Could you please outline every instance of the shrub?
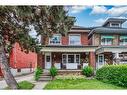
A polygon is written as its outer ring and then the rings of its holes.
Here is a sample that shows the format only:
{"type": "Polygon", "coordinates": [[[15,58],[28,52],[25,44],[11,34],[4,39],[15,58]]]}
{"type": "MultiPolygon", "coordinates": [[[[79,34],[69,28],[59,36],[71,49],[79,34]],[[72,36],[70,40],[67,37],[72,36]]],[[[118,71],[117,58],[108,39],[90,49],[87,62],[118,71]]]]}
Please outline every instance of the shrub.
{"type": "Polygon", "coordinates": [[[55,67],[51,67],[50,71],[50,75],[53,77],[55,77],[57,75],[58,71],[55,67]]]}
{"type": "Polygon", "coordinates": [[[43,73],[43,69],[41,67],[37,67],[35,71],[35,80],[38,80],[39,79],[41,74],[43,73]]]}
{"type": "Polygon", "coordinates": [[[127,65],[108,65],[110,66],[105,66],[97,70],[96,75],[96,79],[100,80],[104,82],[111,83],[117,85],[124,86],[122,87],[127,87],[127,65]]]}
{"type": "Polygon", "coordinates": [[[88,66],[87,66],[85,67],[84,67],[82,71],[85,76],[88,77],[92,76],[94,71],[92,67],[88,66]]]}

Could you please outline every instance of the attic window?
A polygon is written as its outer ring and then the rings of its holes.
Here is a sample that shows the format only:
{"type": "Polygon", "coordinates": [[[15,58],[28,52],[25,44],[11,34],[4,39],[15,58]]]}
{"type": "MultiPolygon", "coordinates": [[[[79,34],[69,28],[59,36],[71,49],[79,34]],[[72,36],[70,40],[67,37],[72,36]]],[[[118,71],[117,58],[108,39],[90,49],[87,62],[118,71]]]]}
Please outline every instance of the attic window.
{"type": "Polygon", "coordinates": [[[110,23],[110,27],[120,27],[120,23],[110,23]]]}

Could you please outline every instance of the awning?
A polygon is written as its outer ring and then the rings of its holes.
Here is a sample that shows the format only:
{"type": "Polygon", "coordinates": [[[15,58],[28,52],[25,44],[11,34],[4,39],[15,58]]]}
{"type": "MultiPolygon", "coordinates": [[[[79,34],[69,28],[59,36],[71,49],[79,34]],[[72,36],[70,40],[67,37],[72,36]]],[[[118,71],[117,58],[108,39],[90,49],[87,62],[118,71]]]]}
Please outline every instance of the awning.
{"type": "Polygon", "coordinates": [[[106,36],[108,35],[104,36],[101,36],[102,39],[106,38],[113,39],[115,37],[111,36],[106,36]]]}
{"type": "Polygon", "coordinates": [[[60,46],[57,46],[53,47],[49,46],[51,47],[42,47],[41,52],[95,52],[95,51],[97,47],[90,46],[76,47],[75,46],[71,47],[67,46],[69,47],[65,46],[67,47],[60,46]]]}
{"type": "Polygon", "coordinates": [[[106,46],[105,47],[101,47],[97,49],[96,50],[96,54],[98,54],[106,52],[113,52],[111,53],[120,52],[127,52],[127,47],[125,46],[111,46],[113,47],[109,46],[111,47],[106,46]]]}
{"type": "Polygon", "coordinates": [[[127,39],[127,36],[120,36],[120,39],[127,39]]]}

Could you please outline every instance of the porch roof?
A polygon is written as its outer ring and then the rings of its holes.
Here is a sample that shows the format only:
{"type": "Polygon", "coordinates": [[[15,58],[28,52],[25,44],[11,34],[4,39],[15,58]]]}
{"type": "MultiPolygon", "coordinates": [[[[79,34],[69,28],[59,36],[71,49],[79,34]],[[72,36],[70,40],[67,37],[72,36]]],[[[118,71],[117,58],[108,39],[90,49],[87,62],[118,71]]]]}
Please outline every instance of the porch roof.
{"type": "Polygon", "coordinates": [[[97,48],[97,46],[65,46],[61,45],[63,46],[42,46],[41,52],[95,52],[95,51],[97,48]]]}
{"type": "Polygon", "coordinates": [[[127,46],[107,46],[103,47],[104,46],[100,47],[97,49],[96,50],[96,54],[98,54],[106,52],[115,52],[113,53],[118,52],[127,52],[127,46]]]}

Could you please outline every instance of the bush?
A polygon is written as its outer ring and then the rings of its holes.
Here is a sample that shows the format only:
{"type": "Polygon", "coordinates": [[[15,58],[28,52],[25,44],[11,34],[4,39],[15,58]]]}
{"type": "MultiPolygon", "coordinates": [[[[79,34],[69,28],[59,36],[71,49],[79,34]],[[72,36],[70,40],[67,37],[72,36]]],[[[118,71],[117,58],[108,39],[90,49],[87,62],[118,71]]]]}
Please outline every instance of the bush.
{"type": "Polygon", "coordinates": [[[57,75],[58,71],[55,67],[51,67],[50,71],[50,75],[53,77],[55,77],[57,75]]]}
{"type": "Polygon", "coordinates": [[[43,73],[43,69],[41,67],[37,67],[35,71],[35,80],[38,80],[39,79],[41,74],[43,73]]]}
{"type": "Polygon", "coordinates": [[[87,66],[85,67],[84,67],[82,71],[85,76],[88,77],[92,76],[94,71],[92,67],[88,66],[87,66]]]}
{"type": "Polygon", "coordinates": [[[97,70],[96,75],[96,79],[100,80],[104,82],[111,83],[117,85],[124,86],[122,87],[127,87],[127,65],[108,65],[110,66],[105,66],[97,70]]]}

